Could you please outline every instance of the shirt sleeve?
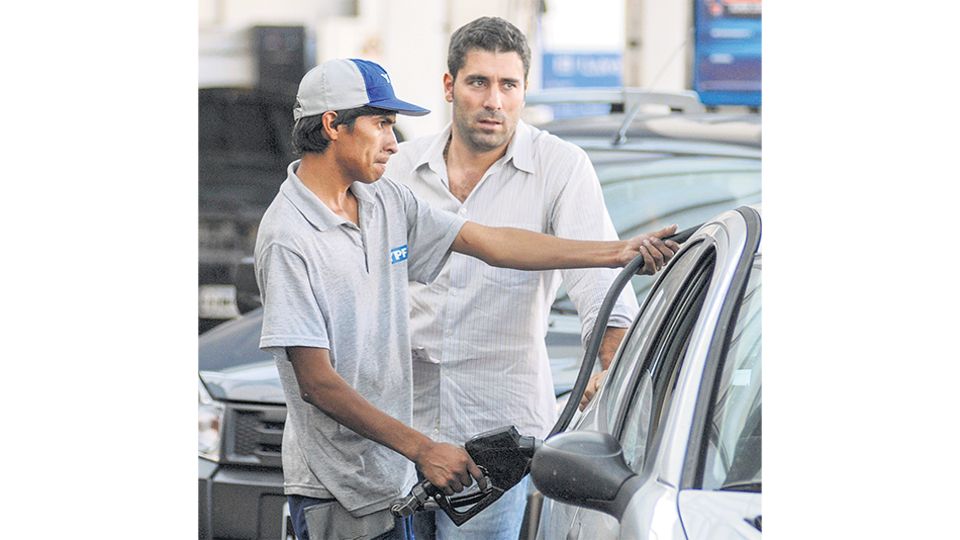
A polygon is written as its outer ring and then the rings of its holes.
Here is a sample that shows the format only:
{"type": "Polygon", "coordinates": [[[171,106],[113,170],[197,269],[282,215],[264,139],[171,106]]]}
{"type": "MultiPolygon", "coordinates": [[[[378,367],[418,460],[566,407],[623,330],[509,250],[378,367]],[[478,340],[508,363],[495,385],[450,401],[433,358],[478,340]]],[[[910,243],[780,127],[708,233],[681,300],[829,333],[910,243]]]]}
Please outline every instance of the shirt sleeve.
{"type": "MultiPolygon", "coordinates": [[[[552,233],[559,237],[579,240],[606,241],[619,239],[606,207],[598,177],[585,152],[575,147],[564,153],[564,157],[551,159],[546,169],[548,178],[557,179],[555,200],[550,217],[552,233]]],[[[620,269],[602,268],[561,270],[561,276],[565,287],[576,308],[582,324],[582,340],[585,345],[591,337],[598,312],[607,292],[619,273],[620,269]]],[[[632,285],[628,283],[621,293],[606,326],[628,327],[640,309],[632,285]]]]}
{"type": "Polygon", "coordinates": [[[406,210],[408,245],[408,280],[428,284],[436,279],[450,254],[452,244],[467,220],[453,213],[433,206],[418,197],[406,185],[398,185],[403,197],[406,210]]]}
{"type": "Polygon", "coordinates": [[[266,247],[259,255],[257,262],[257,273],[264,309],[263,326],[260,342],[260,349],[277,354],[276,348],[296,346],[330,348],[325,318],[309,281],[307,264],[303,257],[290,248],[277,244],[273,244],[266,247]]]}

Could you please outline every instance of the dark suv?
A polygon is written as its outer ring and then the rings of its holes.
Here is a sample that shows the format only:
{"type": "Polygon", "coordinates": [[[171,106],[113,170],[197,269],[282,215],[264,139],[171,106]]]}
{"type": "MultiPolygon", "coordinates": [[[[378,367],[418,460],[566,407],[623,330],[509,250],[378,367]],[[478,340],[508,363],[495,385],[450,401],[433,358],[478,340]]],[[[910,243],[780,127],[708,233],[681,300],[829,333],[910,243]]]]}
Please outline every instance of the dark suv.
{"type": "MultiPolygon", "coordinates": [[[[586,149],[596,169],[613,223],[623,238],[676,223],[681,230],[704,222],[725,210],[761,202],[761,119],[758,113],[707,112],[692,93],[667,94],[636,91],[581,91],[574,94],[558,93],[528,94],[527,105],[578,101],[610,103],[612,113],[598,117],[555,120],[539,126],[586,149]]],[[[284,399],[273,358],[258,349],[263,310],[257,309],[199,336],[199,537],[210,539],[278,539],[284,529],[280,450],[285,413],[284,399]]],[[[547,342],[559,408],[564,404],[576,378],[583,354],[579,322],[571,303],[561,289],[551,315],[547,342]]],[[[542,496],[531,490],[524,535],[534,531],[542,496]]],[[[655,278],[637,275],[632,283],[641,301],[655,278]]]]}
{"type": "Polygon", "coordinates": [[[258,307],[259,303],[248,257],[252,256],[260,218],[275,195],[285,176],[286,165],[295,159],[290,142],[293,123],[292,108],[295,97],[246,88],[201,88],[198,97],[199,167],[199,332],[258,307]]]}

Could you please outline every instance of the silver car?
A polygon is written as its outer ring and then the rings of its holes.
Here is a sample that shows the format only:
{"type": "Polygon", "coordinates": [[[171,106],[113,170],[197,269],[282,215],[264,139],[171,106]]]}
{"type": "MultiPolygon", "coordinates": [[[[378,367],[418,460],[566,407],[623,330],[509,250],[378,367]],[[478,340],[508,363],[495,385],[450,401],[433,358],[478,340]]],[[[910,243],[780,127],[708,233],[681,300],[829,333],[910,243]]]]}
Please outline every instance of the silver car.
{"type": "Polygon", "coordinates": [[[683,247],[651,289],[594,400],[566,431],[547,439],[534,456],[530,472],[534,483],[545,496],[537,539],[760,539],[762,523],[762,465],[761,228],[760,205],[726,212],[702,227],[683,247]]]}

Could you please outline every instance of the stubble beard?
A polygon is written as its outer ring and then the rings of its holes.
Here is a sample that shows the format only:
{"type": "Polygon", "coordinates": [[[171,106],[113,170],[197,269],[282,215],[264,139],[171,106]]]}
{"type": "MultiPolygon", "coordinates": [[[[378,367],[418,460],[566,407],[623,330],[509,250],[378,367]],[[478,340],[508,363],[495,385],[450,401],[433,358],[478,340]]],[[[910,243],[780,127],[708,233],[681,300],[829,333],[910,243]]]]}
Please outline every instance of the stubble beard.
{"type": "Polygon", "coordinates": [[[479,114],[474,118],[468,118],[468,112],[460,111],[455,105],[454,110],[454,122],[457,132],[467,147],[476,154],[488,152],[501,147],[511,139],[516,127],[507,126],[505,114],[495,111],[485,111],[479,114]],[[478,121],[492,119],[499,122],[504,129],[500,134],[492,133],[484,133],[482,129],[476,126],[478,121]]]}

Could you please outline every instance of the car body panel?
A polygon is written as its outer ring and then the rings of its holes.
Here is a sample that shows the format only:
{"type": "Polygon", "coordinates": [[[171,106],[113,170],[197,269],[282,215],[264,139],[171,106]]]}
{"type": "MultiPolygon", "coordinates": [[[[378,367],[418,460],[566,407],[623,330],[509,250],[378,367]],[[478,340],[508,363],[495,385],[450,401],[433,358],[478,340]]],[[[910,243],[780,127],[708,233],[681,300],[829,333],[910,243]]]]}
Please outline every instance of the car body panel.
{"type": "Polygon", "coordinates": [[[725,540],[742,539],[753,540],[761,538],[761,532],[752,524],[762,513],[762,495],[758,493],[707,491],[690,489],[679,491],[679,512],[687,537],[691,540],[725,540]]]}

